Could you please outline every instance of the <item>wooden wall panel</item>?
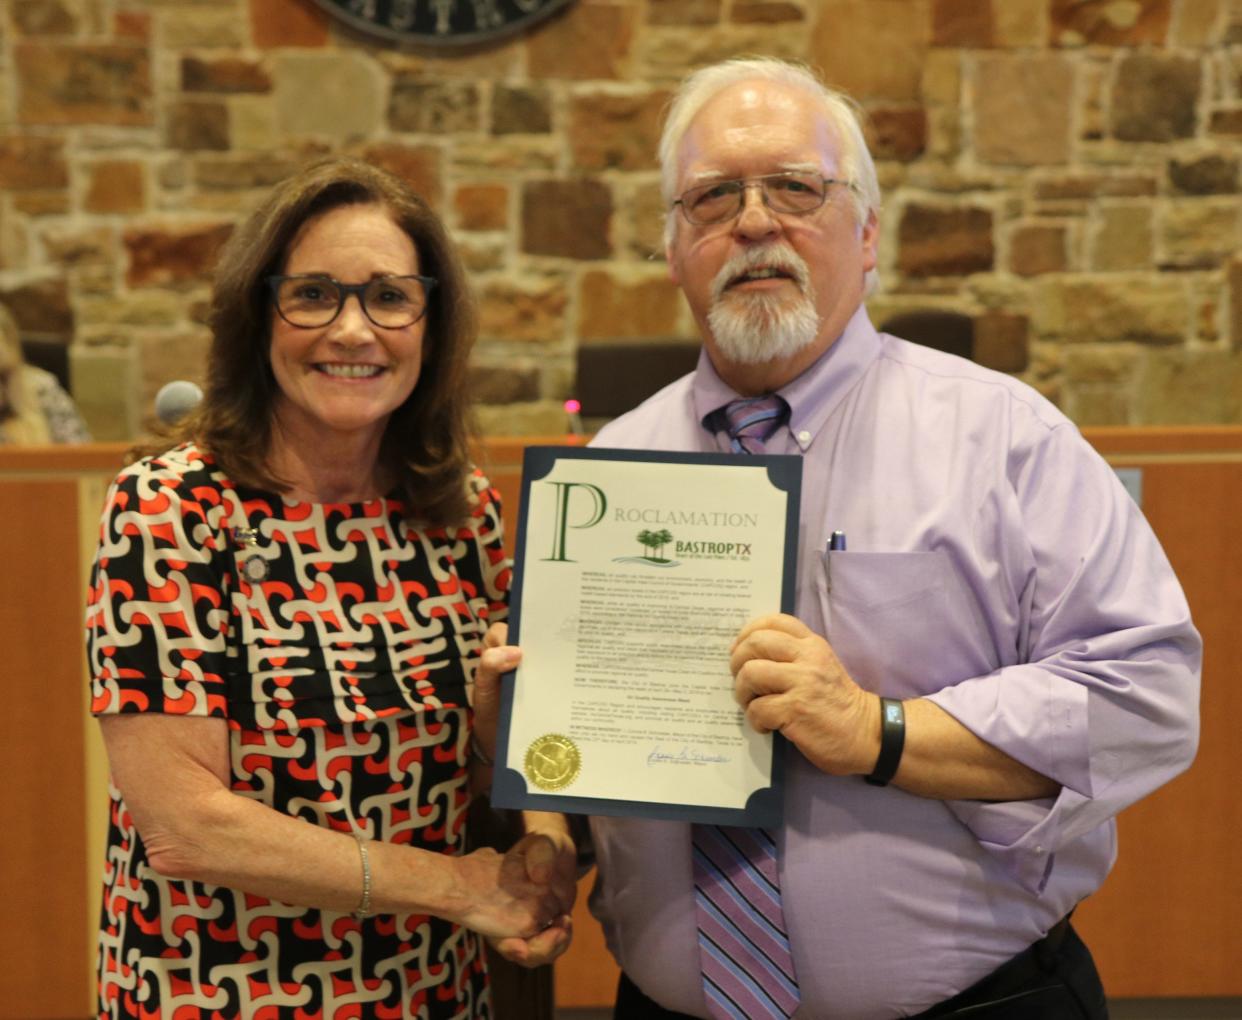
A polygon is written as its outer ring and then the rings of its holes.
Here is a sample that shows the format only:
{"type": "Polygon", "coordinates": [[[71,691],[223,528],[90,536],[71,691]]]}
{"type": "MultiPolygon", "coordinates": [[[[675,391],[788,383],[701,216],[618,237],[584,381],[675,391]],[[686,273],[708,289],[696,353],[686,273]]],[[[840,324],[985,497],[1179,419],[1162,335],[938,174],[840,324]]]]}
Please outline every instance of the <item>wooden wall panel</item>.
{"type": "Polygon", "coordinates": [[[0,681],[4,686],[3,737],[0,741],[0,768],[7,804],[0,862],[4,886],[3,923],[0,927],[0,1016],[29,1020],[83,1016],[90,1012],[87,977],[89,950],[84,914],[88,897],[84,857],[86,792],[82,718],[86,705],[82,684],[82,608],[78,548],[77,486],[73,480],[30,480],[8,482],[0,487],[0,562],[3,572],[0,606],[0,681]]]}

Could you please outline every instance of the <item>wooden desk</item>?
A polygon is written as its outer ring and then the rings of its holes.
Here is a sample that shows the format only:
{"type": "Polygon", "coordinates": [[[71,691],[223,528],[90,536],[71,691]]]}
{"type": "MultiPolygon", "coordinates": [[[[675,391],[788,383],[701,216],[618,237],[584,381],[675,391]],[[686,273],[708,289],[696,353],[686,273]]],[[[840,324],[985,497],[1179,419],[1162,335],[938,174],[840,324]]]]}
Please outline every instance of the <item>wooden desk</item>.
{"type": "MultiPolygon", "coordinates": [[[[12,807],[0,847],[6,901],[0,939],[0,1018],[61,1018],[90,1015],[93,1001],[93,948],[106,820],[106,764],[95,726],[87,717],[82,605],[106,484],[122,462],[123,445],[0,451],[0,563],[4,564],[0,624],[5,652],[2,678],[9,691],[0,756],[12,807]]],[[[1242,996],[1242,879],[1235,864],[1242,835],[1242,798],[1237,794],[1237,721],[1242,718],[1242,688],[1233,675],[1242,656],[1242,548],[1233,539],[1234,520],[1242,503],[1242,428],[1087,429],[1087,436],[1114,465],[1142,468],[1143,506],[1182,581],[1206,644],[1200,755],[1189,772],[1120,816],[1120,861],[1102,890],[1081,908],[1075,919],[1094,952],[1112,997],[1242,996]]],[[[557,1003],[563,1007],[610,1004],[617,972],[585,907],[586,882],[576,912],[576,944],[556,967],[557,1003]]],[[[517,514],[522,449],[531,439],[484,443],[479,457],[503,495],[511,531],[517,514]]]]}

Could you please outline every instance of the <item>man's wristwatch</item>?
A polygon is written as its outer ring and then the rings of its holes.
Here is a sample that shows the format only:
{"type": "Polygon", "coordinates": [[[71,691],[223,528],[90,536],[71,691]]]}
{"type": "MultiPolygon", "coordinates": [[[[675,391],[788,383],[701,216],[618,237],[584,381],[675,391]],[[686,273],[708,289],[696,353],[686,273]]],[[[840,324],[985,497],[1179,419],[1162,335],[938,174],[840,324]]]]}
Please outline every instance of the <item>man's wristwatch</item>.
{"type": "Polygon", "coordinates": [[[886,786],[895,775],[899,766],[904,746],[905,732],[905,720],[903,703],[899,700],[881,697],[881,748],[873,771],[864,778],[867,783],[876,786],[886,786]]]}

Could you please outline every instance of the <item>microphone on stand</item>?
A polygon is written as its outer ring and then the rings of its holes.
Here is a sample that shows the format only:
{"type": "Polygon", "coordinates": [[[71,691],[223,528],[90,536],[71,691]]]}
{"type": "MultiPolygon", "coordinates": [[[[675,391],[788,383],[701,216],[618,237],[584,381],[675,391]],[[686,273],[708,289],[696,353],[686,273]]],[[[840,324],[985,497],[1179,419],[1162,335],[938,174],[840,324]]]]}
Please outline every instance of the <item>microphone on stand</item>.
{"type": "Polygon", "coordinates": [[[196,407],[203,397],[203,393],[200,387],[192,382],[184,380],[175,380],[164,385],[158,392],[155,399],[155,415],[163,425],[170,426],[177,423],[196,407]]]}
{"type": "Polygon", "coordinates": [[[581,405],[577,399],[571,398],[565,401],[563,405],[568,417],[569,431],[571,435],[582,436],[585,434],[580,415],[581,405]]]}

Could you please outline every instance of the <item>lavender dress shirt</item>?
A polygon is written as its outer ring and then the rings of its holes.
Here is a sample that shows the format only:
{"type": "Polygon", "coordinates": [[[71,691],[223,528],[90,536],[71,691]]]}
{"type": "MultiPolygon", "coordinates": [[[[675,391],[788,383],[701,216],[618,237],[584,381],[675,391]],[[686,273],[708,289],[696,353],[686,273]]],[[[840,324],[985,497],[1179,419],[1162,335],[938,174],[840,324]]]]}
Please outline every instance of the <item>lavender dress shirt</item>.
{"type": "MultiPolygon", "coordinates": [[[[875,331],[861,307],[842,335],[812,367],[779,391],[792,407],[790,424],[768,440],[767,451],[804,456],[796,615],[828,639],[857,683],[886,697],[928,697],[987,742],[1063,785],[1056,799],[999,803],[933,800],[821,773],[789,744],[784,825],[778,836],[785,909],[803,1001],[799,1017],[881,1020],[914,1014],[959,992],[1029,945],[1103,882],[1116,855],[1115,814],[1187,768],[1195,753],[1201,644],[1178,581],[1142,514],[1105,463],[1054,405],[1012,378],[875,331]],[[848,552],[825,552],[832,530],[847,532],[848,552]]],[[[590,901],[620,965],[648,996],[670,1009],[706,1018],[699,977],[689,831],[685,824],[602,817],[591,819],[601,877],[590,901]]],[[[697,368],[601,431],[594,446],[715,452],[726,446],[700,424],[704,415],[736,396],[702,354],[697,368]]]]}

